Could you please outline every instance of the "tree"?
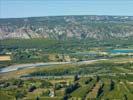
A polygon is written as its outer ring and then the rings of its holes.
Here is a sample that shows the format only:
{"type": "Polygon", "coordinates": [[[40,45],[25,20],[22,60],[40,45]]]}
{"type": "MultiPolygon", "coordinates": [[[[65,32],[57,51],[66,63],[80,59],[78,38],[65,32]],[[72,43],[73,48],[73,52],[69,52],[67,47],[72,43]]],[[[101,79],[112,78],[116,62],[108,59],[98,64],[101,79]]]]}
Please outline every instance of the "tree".
{"type": "Polygon", "coordinates": [[[42,96],[49,96],[50,92],[50,90],[46,90],[45,92],[42,92],[42,96]]]}
{"type": "Polygon", "coordinates": [[[74,76],[74,81],[80,80],[79,79],[79,78],[77,74],[74,76]]]}
{"type": "Polygon", "coordinates": [[[99,76],[96,76],[96,80],[97,82],[101,79],[100,78],[99,76]]]}
{"type": "Polygon", "coordinates": [[[85,84],[87,84],[92,81],[92,78],[85,80],[85,84]]]}
{"type": "Polygon", "coordinates": [[[47,81],[43,80],[41,83],[40,87],[43,88],[47,87],[52,86],[52,83],[51,83],[47,81]]]}
{"type": "Polygon", "coordinates": [[[26,95],[26,92],[24,91],[17,91],[15,95],[15,98],[16,100],[21,99],[26,95]]]}
{"type": "Polygon", "coordinates": [[[8,82],[4,84],[4,86],[5,88],[9,86],[10,86],[10,82],[9,84],[8,82]]]}
{"type": "Polygon", "coordinates": [[[58,90],[62,88],[61,84],[55,84],[55,90],[58,90]]]}
{"type": "Polygon", "coordinates": [[[104,84],[102,84],[98,90],[97,95],[98,98],[103,92],[103,88],[104,84]]]}
{"type": "Polygon", "coordinates": [[[79,84],[77,83],[76,83],[69,85],[65,90],[65,94],[68,94],[75,90],[79,87],[79,84]]]}
{"type": "Polygon", "coordinates": [[[128,100],[128,98],[126,94],[124,94],[124,100],[128,100]]]}
{"type": "Polygon", "coordinates": [[[114,88],[115,84],[113,80],[111,78],[110,83],[110,89],[108,90],[112,91],[114,88]]]}
{"type": "Polygon", "coordinates": [[[13,85],[17,85],[19,87],[23,85],[24,81],[20,79],[17,79],[13,80],[13,85]]]}
{"type": "Polygon", "coordinates": [[[40,100],[40,99],[37,95],[36,100],[40,100]]]}
{"type": "Polygon", "coordinates": [[[68,96],[66,95],[64,95],[63,100],[68,100],[68,96]]]}
{"type": "Polygon", "coordinates": [[[35,86],[31,86],[28,91],[31,92],[32,92],[37,88],[35,86]]]}

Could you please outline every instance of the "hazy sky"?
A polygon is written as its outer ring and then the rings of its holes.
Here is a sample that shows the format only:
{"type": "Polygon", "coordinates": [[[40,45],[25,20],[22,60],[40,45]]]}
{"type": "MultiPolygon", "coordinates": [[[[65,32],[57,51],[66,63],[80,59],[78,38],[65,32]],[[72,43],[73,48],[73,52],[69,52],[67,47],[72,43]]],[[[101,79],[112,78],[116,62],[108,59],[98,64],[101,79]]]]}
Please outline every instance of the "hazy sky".
{"type": "Polygon", "coordinates": [[[0,18],[5,18],[22,17],[39,16],[49,16],[66,15],[126,15],[133,16],[133,0],[0,0],[0,18]]]}

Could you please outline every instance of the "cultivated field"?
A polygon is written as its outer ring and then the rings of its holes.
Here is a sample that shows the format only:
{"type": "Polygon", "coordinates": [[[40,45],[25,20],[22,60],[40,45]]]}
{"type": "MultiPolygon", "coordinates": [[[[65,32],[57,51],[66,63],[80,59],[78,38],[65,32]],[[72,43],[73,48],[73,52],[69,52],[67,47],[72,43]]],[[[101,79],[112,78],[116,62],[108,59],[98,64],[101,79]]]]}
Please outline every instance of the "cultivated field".
{"type": "Polygon", "coordinates": [[[11,59],[11,57],[9,56],[0,56],[0,61],[10,61],[11,59]]]}

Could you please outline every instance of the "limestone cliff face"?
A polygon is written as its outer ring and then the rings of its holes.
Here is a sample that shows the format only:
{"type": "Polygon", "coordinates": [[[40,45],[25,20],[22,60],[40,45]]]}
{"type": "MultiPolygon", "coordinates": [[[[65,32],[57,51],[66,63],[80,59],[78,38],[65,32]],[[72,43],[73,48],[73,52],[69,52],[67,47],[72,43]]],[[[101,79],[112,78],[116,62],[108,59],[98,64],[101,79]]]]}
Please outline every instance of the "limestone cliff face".
{"type": "Polygon", "coordinates": [[[19,38],[29,39],[32,38],[47,38],[56,39],[60,40],[61,38],[63,40],[69,38],[75,38],[82,39],[93,38],[101,40],[101,39],[120,38],[129,37],[133,36],[133,17],[129,16],[130,17],[126,16],[57,16],[53,17],[41,17],[21,18],[16,18],[4,19],[0,19],[0,39],[19,38]]]}

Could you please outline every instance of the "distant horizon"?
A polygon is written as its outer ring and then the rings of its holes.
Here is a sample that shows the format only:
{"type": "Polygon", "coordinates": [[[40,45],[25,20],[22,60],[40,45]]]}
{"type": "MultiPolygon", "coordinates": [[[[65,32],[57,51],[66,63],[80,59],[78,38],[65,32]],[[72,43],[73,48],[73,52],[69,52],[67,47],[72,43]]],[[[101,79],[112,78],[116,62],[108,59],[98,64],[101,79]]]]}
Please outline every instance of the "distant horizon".
{"type": "Polygon", "coordinates": [[[57,17],[70,16],[112,16],[116,17],[114,16],[118,17],[116,16],[121,17],[133,17],[133,14],[132,16],[124,15],[52,15],[50,16],[32,16],[20,17],[16,17],[4,18],[0,18],[1,19],[13,19],[17,18],[15,19],[19,18],[17,19],[21,18],[19,19],[24,18],[31,18],[44,17],[57,17]]]}
{"type": "Polygon", "coordinates": [[[127,1],[121,0],[110,0],[112,1],[98,0],[93,1],[91,0],[90,1],[84,0],[46,0],[10,0],[0,0],[0,18],[19,18],[36,17],[54,16],[77,16],[88,15],[107,16],[133,16],[133,1],[131,0],[125,0],[127,1]]]}

